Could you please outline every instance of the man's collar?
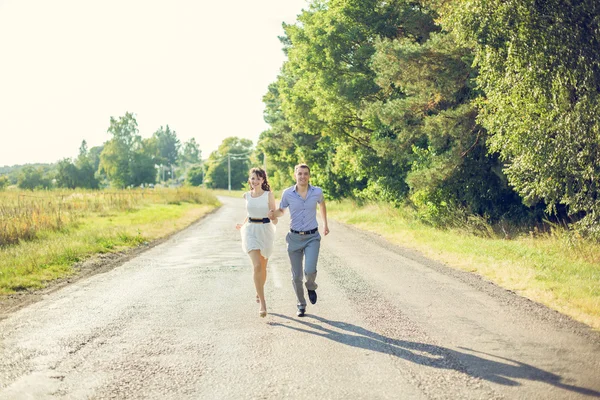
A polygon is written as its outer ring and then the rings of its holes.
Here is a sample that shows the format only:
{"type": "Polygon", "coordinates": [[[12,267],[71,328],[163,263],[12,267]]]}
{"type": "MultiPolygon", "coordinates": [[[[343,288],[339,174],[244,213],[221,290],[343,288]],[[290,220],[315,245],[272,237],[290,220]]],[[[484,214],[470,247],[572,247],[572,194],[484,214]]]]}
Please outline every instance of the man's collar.
{"type": "MultiPolygon", "coordinates": [[[[307,187],[307,191],[311,190],[313,187],[312,185],[308,184],[307,187]]],[[[297,184],[294,184],[293,189],[294,192],[297,192],[297,184]]]]}

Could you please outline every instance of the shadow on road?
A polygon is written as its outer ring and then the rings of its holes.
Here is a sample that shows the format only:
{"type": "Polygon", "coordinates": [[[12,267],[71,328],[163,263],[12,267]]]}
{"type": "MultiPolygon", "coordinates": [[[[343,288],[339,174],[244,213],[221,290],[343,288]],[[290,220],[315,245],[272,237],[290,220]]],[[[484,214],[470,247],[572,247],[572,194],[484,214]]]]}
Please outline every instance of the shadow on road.
{"type": "Polygon", "coordinates": [[[329,320],[321,317],[306,314],[305,319],[292,318],[281,314],[273,313],[269,315],[302,324],[311,330],[276,322],[270,322],[270,326],[279,326],[305,333],[316,335],[347,345],[391,355],[422,365],[443,369],[453,369],[477,378],[504,385],[519,386],[519,382],[513,379],[523,379],[542,382],[567,390],[590,396],[600,396],[598,391],[567,384],[562,382],[562,377],[521,362],[465,348],[467,352],[483,354],[501,361],[496,361],[470,354],[434,345],[390,338],[349,323],[329,320]],[[308,322],[309,318],[316,322],[308,322]],[[330,327],[338,329],[333,331],[330,327]]]}

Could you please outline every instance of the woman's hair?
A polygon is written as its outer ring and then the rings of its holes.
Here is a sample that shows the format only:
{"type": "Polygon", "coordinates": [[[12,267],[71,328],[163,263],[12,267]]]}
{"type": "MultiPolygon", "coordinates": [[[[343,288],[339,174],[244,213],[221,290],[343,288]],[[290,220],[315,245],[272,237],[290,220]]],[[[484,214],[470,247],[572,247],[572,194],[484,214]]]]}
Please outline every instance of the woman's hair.
{"type": "Polygon", "coordinates": [[[259,177],[263,179],[262,188],[265,191],[270,191],[270,186],[267,179],[267,175],[265,171],[261,168],[255,167],[256,168],[252,168],[249,172],[249,175],[255,174],[259,177]]]}

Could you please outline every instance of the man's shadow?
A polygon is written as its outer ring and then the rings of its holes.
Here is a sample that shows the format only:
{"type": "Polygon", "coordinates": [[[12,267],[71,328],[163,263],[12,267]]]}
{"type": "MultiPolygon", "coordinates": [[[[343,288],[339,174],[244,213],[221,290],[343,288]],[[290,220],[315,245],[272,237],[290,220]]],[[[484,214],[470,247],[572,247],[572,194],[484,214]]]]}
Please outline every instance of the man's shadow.
{"type": "Polygon", "coordinates": [[[277,317],[303,325],[313,330],[301,328],[278,322],[270,322],[269,325],[282,327],[305,333],[320,336],[347,345],[391,355],[422,365],[443,369],[453,369],[467,374],[471,376],[499,384],[511,386],[517,386],[521,384],[513,379],[525,379],[547,383],[560,388],[586,395],[600,397],[600,392],[593,390],[563,383],[560,376],[521,362],[465,348],[466,351],[484,354],[503,361],[495,361],[439,346],[390,338],[355,325],[307,314],[305,319],[298,319],[275,313],[270,313],[271,316],[277,317]],[[329,329],[327,325],[338,329],[342,332],[329,329]],[[308,322],[309,318],[316,322],[308,322]]]}

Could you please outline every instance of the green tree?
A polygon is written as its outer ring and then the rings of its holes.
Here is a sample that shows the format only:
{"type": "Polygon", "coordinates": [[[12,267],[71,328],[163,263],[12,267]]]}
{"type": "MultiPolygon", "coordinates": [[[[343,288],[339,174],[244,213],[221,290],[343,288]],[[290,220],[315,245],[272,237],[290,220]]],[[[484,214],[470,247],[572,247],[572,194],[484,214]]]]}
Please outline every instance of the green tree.
{"type": "Polygon", "coordinates": [[[199,165],[194,165],[187,171],[186,182],[188,185],[195,186],[199,186],[203,184],[203,179],[204,175],[203,166],[199,165]]]}
{"type": "Polygon", "coordinates": [[[100,159],[100,172],[105,174],[111,185],[118,188],[122,188],[127,187],[130,183],[130,179],[131,171],[130,167],[132,160],[132,156],[129,149],[125,143],[117,139],[112,139],[105,143],[100,159]]]}
{"type": "Polygon", "coordinates": [[[98,171],[100,162],[100,156],[104,147],[104,145],[100,145],[102,146],[96,146],[89,149],[87,156],[89,161],[91,165],[95,171],[98,171]]]}
{"type": "MultiPolygon", "coordinates": [[[[364,102],[376,96],[380,89],[374,80],[375,74],[369,63],[375,51],[374,41],[380,37],[394,37],[398,30],[400,14],[397,2],[339,0],[335,1],[314,1],[310,8],[299,16],[297,25],[284,25],[286,35],[282,40],[288,57],[277,83],[277,96],[281,103],[279,107],[291,134],[276,128],[271,132],[280,138],[293,138],[298,140],[295,153],[297,160],[310,163],[314,169],[311,173],[315,183],[323,186],[328,194],[336,197],[352,195],[378,180],[378,171],[389,176],[385,170],[389,163],[380,157],[370,143],[371,129],[365,125],[361,109],[364,102]],[[313,135],[311,140],[305,135],[313,135]]],[[[274,112],[272,116],[281,120],[274,112]]]]}
{"type": "Polygon", "coordinates": [[[229,186],[229,176],[231,176],[231,190],[238,190],[246,186],[250,164],[250,157],[252,150],[252,140],[235,137],[227,137],[221,144],[217,150],[211,153],[206,163],[205,184],[210,188],[216,188],[227,189],[229,186]]]}
{"type": "Polygon", "coordinates": [[[270,129],[261,133],[257,146],[257,152],[267,154],[269,182],[274,189],[282,189],[294,183],[293,174],[295,165],[301,162],[311,163],[319,158],[312,156],[322,138],[319,134],[313,135],[295,131],[291,127],[281,107],[282,100],[280,95],[279,86],[283,76],[279,76],[279,82],[269,84],[268,93],[262,98],[266,106],[264,116],[266,122],[270,125],[270,129]]]}
{"type": "Polygon", "coordinates": [[[33,190],[36,189],[49,189],[52,185],[51,181],[43,167],[25,166],[21,171],[19,176],[17,185],[21,189],[33,190]]]}
{"type": "Polygon", "coordinates": [[[138,133],[137,122],[133,114],[128,112],[122,117],[117,118],[111,117],[108,132],[112,135],[112,139],[106,142],[100,156],[100,163],[99,170],[106,174],[107,178],[112,185],[119,188],[127,187],[131,185],[137,186],[143,183],[154,183],[156,175],[154,157],[151,153],[153,147],[144,143],[138,133]]]}
{"type": "Polygon", "coordinates": [[[142,184],[156,183],[156,173],[154,153],[153,153],[148,139],[142,141],[142,145],[136,147],[133,153],[133,161],[131,167],[131,178],[130,185],[139,186],[142,184]]]}
{"type": "Polygon", "coordinates": [[[487,132],[476,122],[477,112],[475,101],[481,94],[475,87],[476,72],[471,68],[472,54],[467,48],[459,46],[451,35],[444,32],[433,31],[420,42],[408,37],[380,40],[376,44],[377,50],[373,59],[373,67],[377,73],[376,81],[382,89],[382,98],[369,103],[365,108],[364,117],[376,133],[371,142],[381,156],[397,160],[396,165],[409,165],[405,179],[409,187],[411,200],[423,211],[432,210],[437,217],[444,215],[447,221],[442,218],[430,222],[443,223],[455,219],[454,211],[458,209],[496,219],[514,214],[516,209],[521,213],[526,211],[514,191],[508,186],[497,157],[487,154],[487,132]]]}
{"type": "Polygon", "coordinates": [[[10,181],[7,175],[0,175],[0,190],[4,190],[10,183],[10,181]]]}
{"type": "Polygon", "coordinates": [[[96,161],[91,159],[87,146],[87,142],[83,140],[79,150],[79,155],[75,162],[75,165],[77,169],[77,187],[92,189],[97,189],[99,186],[99,182],[95,175],[97,168],[98,167],[94,165],[96,161]]]}
{"type": "Polygon", "coordinates": [[[201,152],[198,144],[195,139],[196,138],[192,138],[188,141],[183,144],[182,152],[180,158],[183,163],[193,164],[197,164],[201,162],[201,152]]]}
{"type": "Polygon", "coordinates": [[[156,164],[167,165],[172,165],[176,164],[179,156],[179,152],[181,145],[176,133],[177,132],[171,130],[167,124],[163,129],[162,125],[153,135],[149,145],[154,146],[156,164]]]}
{"type": "Polygon", "coordinates": [[[497,219],[512,213],[526,211],[515,192],[508,186],[497,156],[487,154],[487,132],[477,121],[476,101],[481,93],[476,86],[472,51],[459,43],[438,24],[435,3],[398,0],[389,2],[349,0],[313,1],[309,9],[300,15],[296,24],[284,26],[286,35],[282,39],[287,59],[276,82],[270,86],[263,100],[266,106],[265,119],[271,128],[262,133],[257,148],[266,154],[278,177],[285,176],[298,161],[311,163],[313,180],[335,198],[353,196],[399,203],[410,197],[417,206],[426,209],[433,203],[437,207],[460,209],[497,219]]]}
{"type": "Polygon", "coordinates": [[[478,82],[485,95],[480,104],[480,122],[490,133],[490,149],[499,153],[506,164],[505,170],[510,182],[522,196],[527,204],[546,203],[548,211],[555,212],[560,205],[566,206],[569,214],[583,216],[580,225],[600,238],[600,147],[600,3],[593,0],[574,2],[563,0],[518,0],[507,2],[499,0],[467,0],[459,6],[452,7],[444,19],[447,26],[455,31],[465,44],[473,48],[476,55],[475,62],[480,72],[478,82]]]}
{"type": "Polygon", "coordinates": [[[56,184],[58,187],[71,188],[69,189],[80,188],[96,189],[99,187],[99,183],[95,175],[95,170],[88,156],[87,144],[85,140],[83,140],[79,150],[79,155],[75,162],[68,158],[63,159],[58,162],[55,169],[56,171],[56,184]]]}
{"type": "Polygon", "coordinates": [[[76,166],[72,162],[70,158],[66,158],[59,161],[57,165],[56,172],[56,183],[58,187],[73,189],[79,187],[80,172],[76,166]]]}
{"type": "Polygon", "coordinates": [[[42,174],[46,176],[53,167],[52,164],[38,164],[17,165],[0,167],[0,173],[6,176],[9,181],[9,185],[17,185],[20,176],[21,176],[24,169],[31,168],[35,169],[39,168],[42,174]]]}

